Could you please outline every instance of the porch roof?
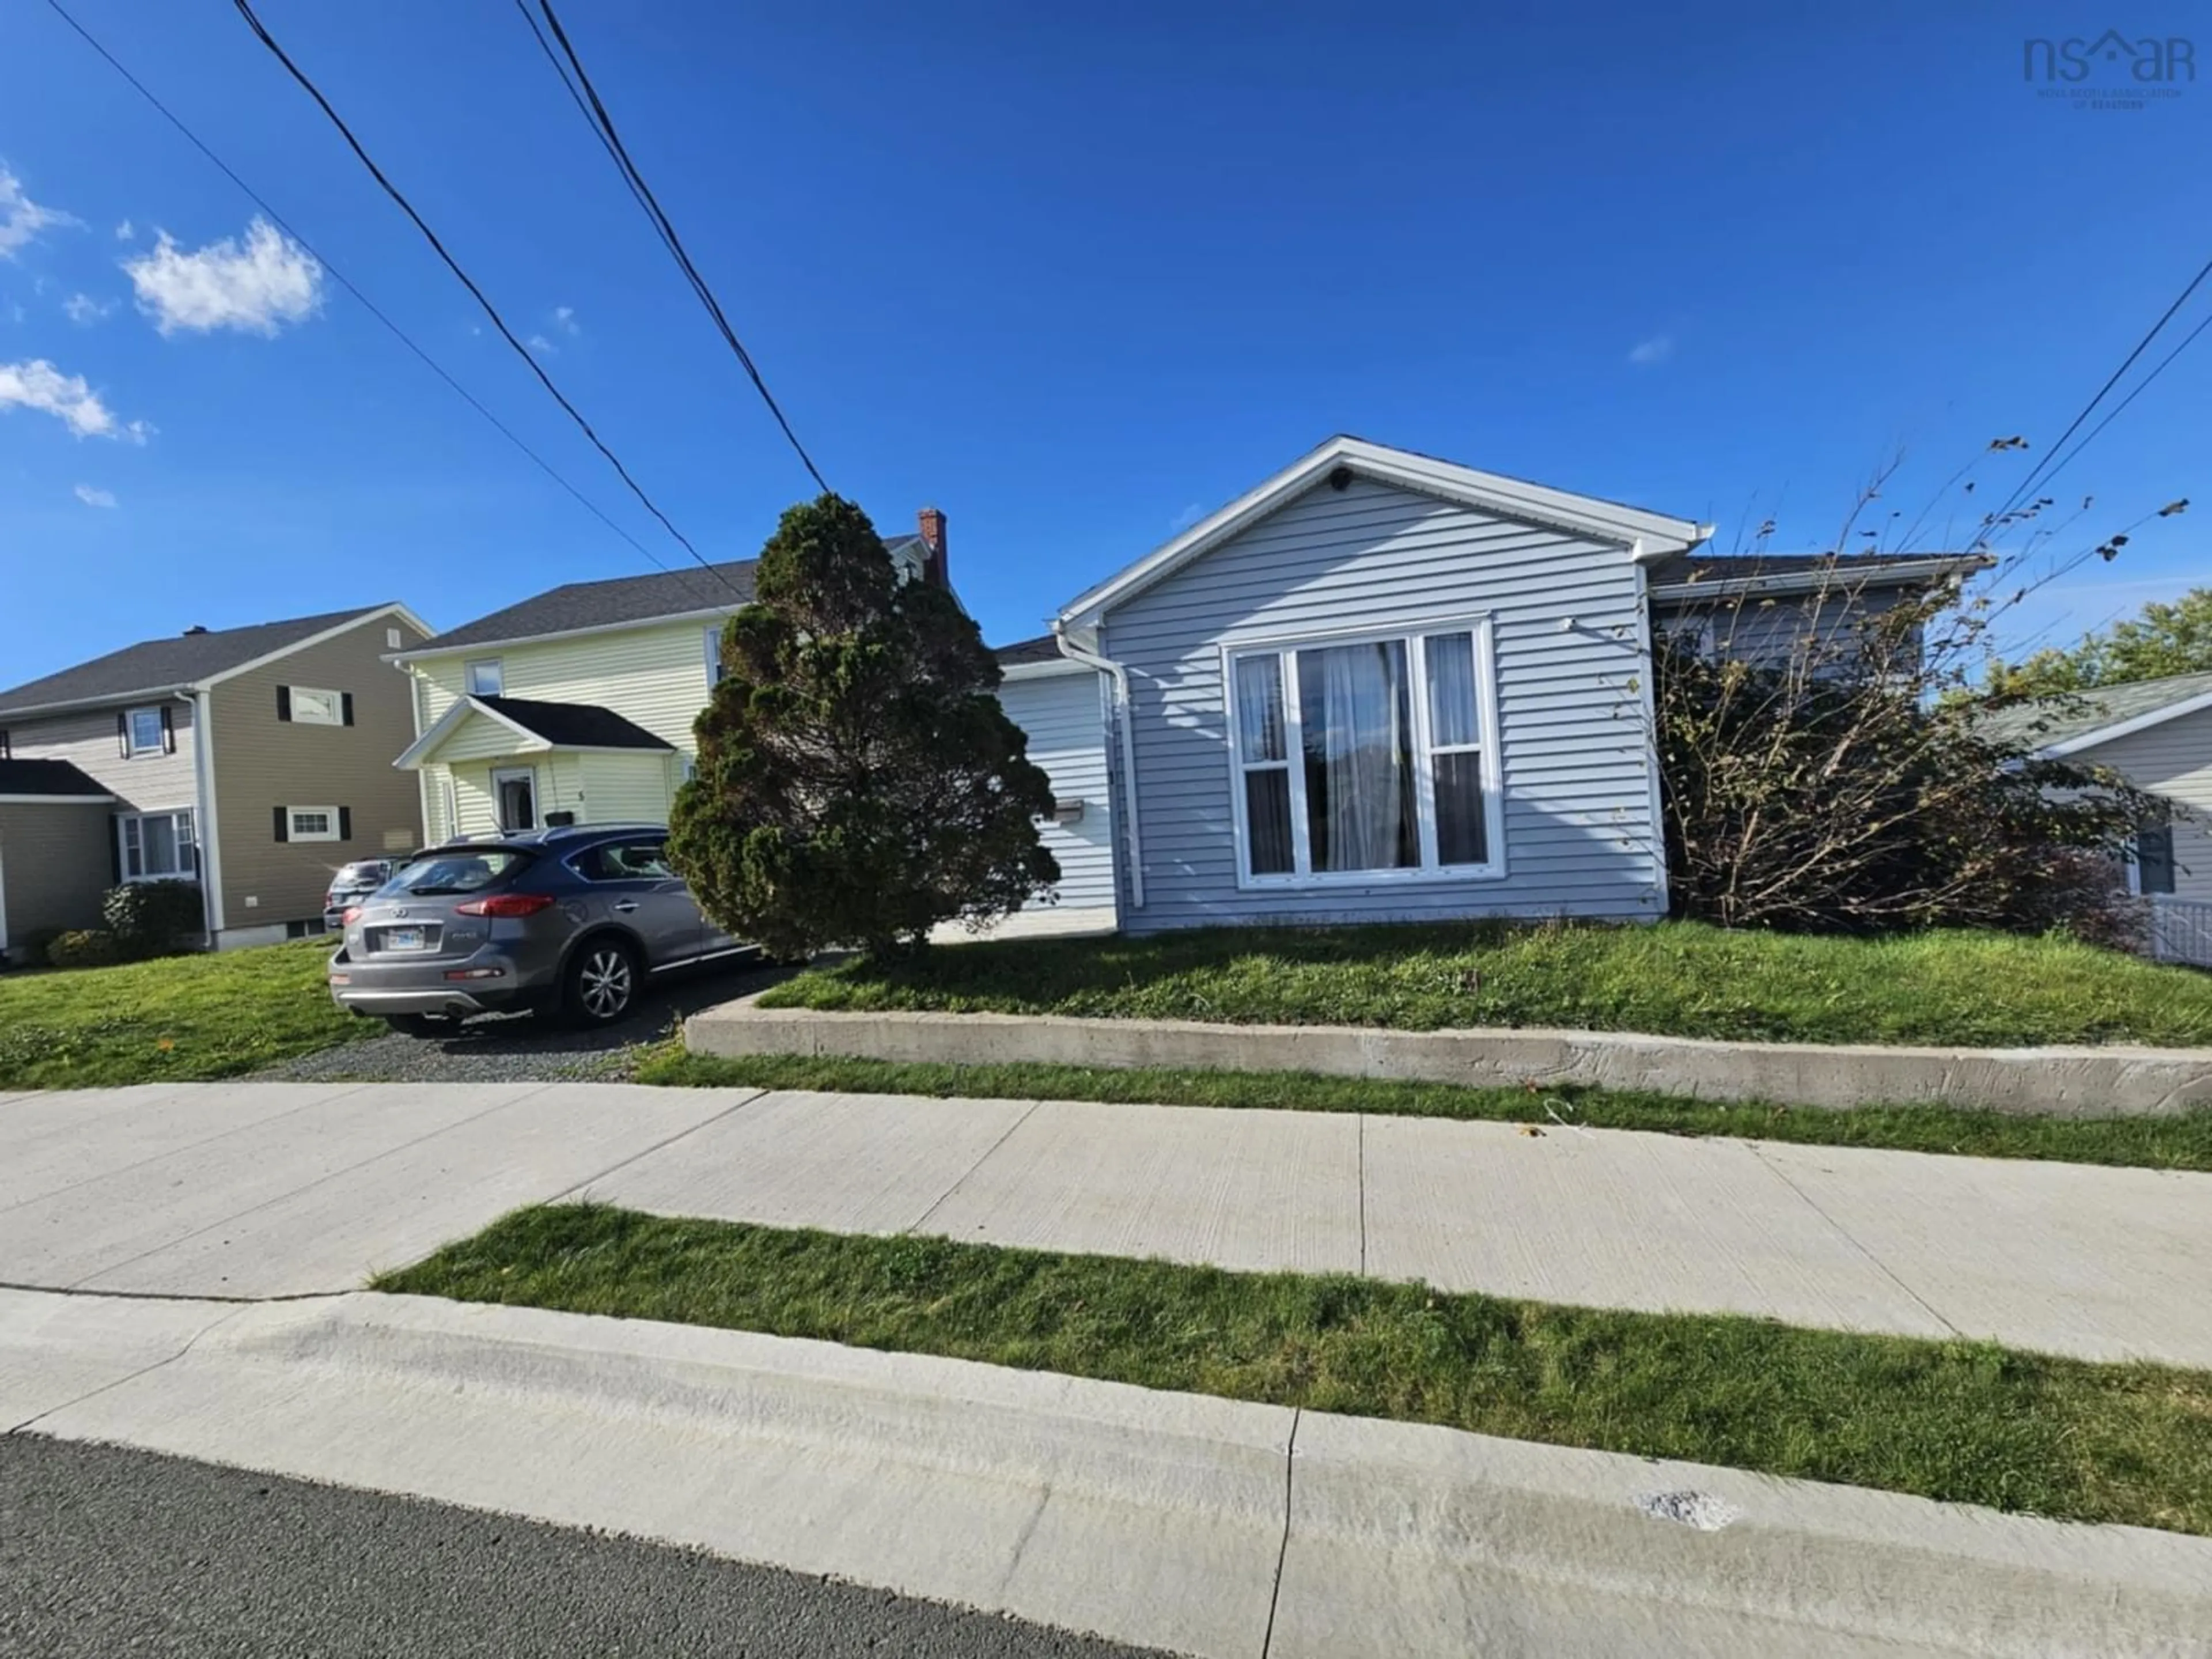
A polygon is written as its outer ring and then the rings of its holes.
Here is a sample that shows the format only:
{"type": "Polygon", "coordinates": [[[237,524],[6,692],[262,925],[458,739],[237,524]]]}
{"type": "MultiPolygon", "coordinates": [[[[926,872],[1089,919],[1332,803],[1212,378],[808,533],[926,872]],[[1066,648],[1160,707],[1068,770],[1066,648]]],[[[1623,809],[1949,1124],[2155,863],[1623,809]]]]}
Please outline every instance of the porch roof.
{"type": "Polygon", "coordinates": [[[672,751],[673,745],[613,711],[595,705],[526,700],[499,696],[471,696],[463,697],[394,762],[401,769],[416,769],[435,760],[441,750],[472,725],[483,720],[494,721],[514,738],[514,752],[577,751],[672,751]]]}

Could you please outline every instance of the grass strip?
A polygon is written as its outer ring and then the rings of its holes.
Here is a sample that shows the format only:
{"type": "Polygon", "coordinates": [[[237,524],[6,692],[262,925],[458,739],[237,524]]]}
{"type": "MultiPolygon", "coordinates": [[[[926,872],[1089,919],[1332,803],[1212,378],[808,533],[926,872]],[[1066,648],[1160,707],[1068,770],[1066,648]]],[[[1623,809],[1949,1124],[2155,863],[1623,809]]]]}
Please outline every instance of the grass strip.
{"type": "Polygon", "coordinates": [[[1465,1295],[1343,1276],[1240,1273],[1169,1263],[988,1247],[919,1237],[869,1237],[651,1216],[587,1204],[523,1209],[414,1267],[376,1279],[378,1290],[696,1324],[940,1356],[1656,1457],[1686,1460],[2068,1519],[2212,1534],[2212,1375],[2148,1365],[2095,1364],[1972,1344],[1820,1332],[1743,1317],[1611,1312],[1465,1295]]]}
{"type": "Polygon", "coordinates": [[[2212,1044],[2212,975],[2153,963],[2069,939],[1943,929],[1869,939],[1733,932],[1689,922],[1619,926],[1486,923],[1324,928],[1200,928],[1139,938],[1008,939],[933,948],[915,960],[881,964],[861,959],[804,973],[763,996],[763,1006],[854,1011],[933,1010],[1430,1030],[1470,1026],[1559,1027],[1734,1040],[2009,1047],[2066,1043],[2212,1044]]]}
{"type": "Polygon", "coordinates": [[[0,974],[0,1088],[70,1088],[220,1079],[250,1073],[294,1057],[383,1033],[382,1024],[350,1016],[331,1003],[325,980],[329,941],[300,943],[162,958],[106,968],[0,974]]]}
{"type": "Polygon", "coordinates": [[[1040,1063],[957,1065],[793,1055],[718,1057],[689,1054],[678,1044],[655,1054],[637,1073],[638,1081],[675,1086],[735,1086],[976,1098],[1055,1099],[1227,1108],[1334,1111],[1604,1128],[1630,1128],[1694,1137],[1719,1136],[1937,1153],[2212,1172],[2212,1109],[2172,1117],[2063,1120],[1930,1106],[1868,1107],[1838,1112],[1765,1103],[1698,1101],[1655,1093],[1573,1088],[1472,1088],[1420,1082],[1297,1073],[1229,1073],[1160,1068],[1111,1069],[1040,1063]]]}

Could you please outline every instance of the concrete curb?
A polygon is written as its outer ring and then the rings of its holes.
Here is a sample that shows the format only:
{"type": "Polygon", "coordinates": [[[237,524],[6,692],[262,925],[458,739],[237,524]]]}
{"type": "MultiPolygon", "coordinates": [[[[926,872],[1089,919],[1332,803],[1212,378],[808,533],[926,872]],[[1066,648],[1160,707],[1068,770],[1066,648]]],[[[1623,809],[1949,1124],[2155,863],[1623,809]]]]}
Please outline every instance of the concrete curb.
{"type": "Polygon", "coordinates": [[[2176,1115],[2212,1102],[2212,1049],[2059,1047],[2008,1050],[1723,1042],[1631,1034],[1504,1028],[1407,1032],[1362,1027],[1212,1024],[1200,1022],[936,1012],[846,1012],[760,1007],[757,994],[692,1015],[684,1024],[688,1048],[705,1054],[793,1054],[957,1064],[1030,1061],[1119,1068],[1151,1066],[1245,1072],[1289,1072],[1419,1080],[1474,1086],[1583,1085],[1730,1101],[1759,1100],[1826,1109],[1904,1103],[1945,1103],[2027,1115],[2075,1118],[2176,1115]]]}
{"type": "MultiPolygon", "coordinates": [[[[2133,1528],[2073,1526],[1879,1493],[948,1361],[685,1327],[368,1294],[230,1314],[157,1369],[143,1370],[143,1344],[112,1358],[120,1379],[37,1420],[34,1430],[633,1534],[1202,1656],[1782,1652],[1846,1655],[2186,1652],[2212,1625],[2212,1540],[2133,1528]]],[[[111,1305],[61,1297],[37,1328],[85,1376],[115,1338],[111,1305]]]]}

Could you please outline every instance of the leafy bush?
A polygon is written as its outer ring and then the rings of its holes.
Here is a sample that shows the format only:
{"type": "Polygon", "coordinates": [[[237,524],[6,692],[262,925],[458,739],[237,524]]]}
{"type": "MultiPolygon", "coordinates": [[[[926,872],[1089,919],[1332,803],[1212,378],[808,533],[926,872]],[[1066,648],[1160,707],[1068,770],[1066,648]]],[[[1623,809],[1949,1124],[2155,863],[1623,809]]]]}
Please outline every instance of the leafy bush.
{"type": "Polygon", "coordinates": [[[48,965],[61,969],[106,967],[131,960],[134,953],[128,948],[125,940],[113,933],[100,930],[74,930],[60,933],[46,949],[48,965]]]}
{"type": "Polygon", "coordinates": [[[179,879],[124,884],[110,890],[103,897],[102,910],[106,925],[137,956],[169,953],[203,932],[205,925],[202,890],[197,883],[179,879]]]}
{"type": "Polygon", "coordinates": [[[679,791],[671,817],[670,852],[710,916],[782,957],[804,957],[830,945],[859,945],[878,959],[918,948],[938,922],[990,921],[1049,889],[1060,873],[1035,824],[1054,807],[1049,779],[1025,757],[1025,738],[996,700],[1000,673],[975,624],[938,580],[900,581],[868,517],[851,502],[827,495],[787,511],[757,566],[757,599],[731,617],[720,642],[725,670],[697,723],[697,775],[679,791]]]}

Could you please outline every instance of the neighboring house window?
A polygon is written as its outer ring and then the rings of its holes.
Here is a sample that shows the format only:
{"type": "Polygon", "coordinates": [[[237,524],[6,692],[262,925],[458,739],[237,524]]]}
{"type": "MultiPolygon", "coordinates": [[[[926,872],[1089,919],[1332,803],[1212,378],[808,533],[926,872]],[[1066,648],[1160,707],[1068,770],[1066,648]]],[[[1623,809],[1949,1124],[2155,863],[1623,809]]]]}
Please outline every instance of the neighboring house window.
{"type": "Polygon", "coordinates": [[[725,672],[720,648],[722,629],[720,624],[710,626],[704,629],[703,647],[707,684],[710,690],[718,684],[725,672]]]}
{"type": "Polygon", "coordinates": [[[1477,622],[1428,633],[1235,647],[1228,654],[1242,879],[1256,885],[1299,885],[1440,877],[1473,878],[1500,874],[1499,783],[1487,623],[1477,622]]]}
{"type": "Polygon", "coordinates": [[[188,809],[176,811],[121,816],[118,820],[122,873],[126,881],[192,878],[198,873],[197,853],[192,812],[188,809]]]}
{"type": "Polygon", "coordinates": [[[397,626],[386,629],[385,635],[387,648],[395,651],[400,649],[403,644],[403,637],[401,630],[397,626]]]}
{"type": "Polygon", "coordinates": [[[4,730],[0,730],[0,760],[12,759],[12,749],[9,733],[4,730]]]}
{"type": "Polygon", "coordinates": [[[125,758],[135,758],[174,752],[174,739],[171,710],[166,706],[136,708],[118,715],[118,738],[125,758]]]}
{"type": "Polygon", "coordinates": [[[1687,615],[1678,614],[1657,618],[1656,625],[1662,640],[1676,651],[1709,659],[1714,655],[1716,648],[1713,620],[1710,614],[1687,615]]]}
{"type": "Polygon", "coordinates": [[[345,810],[337,806],[289,806],[283,809],[284,834],[278,839],[291,842],[336,842],[345,838],[345,810]]]}
{"type": "Polygon", "coordinates": [[[2176,891],[2173,834],[2171,825],[2157,825],[2141,828],[2136,836],[2137,890],[2143,895],[2172,895],[2176,891]]]}
{"type": "Polygon", "coordinates": [[[277,688],[278,719],[296,723],[335,726],[349,725],[351,696],[334,690],[281,685],[277,688]]]}
{"type": "Polygon", "coordinates": [[[469,662],[465,668],[467,693],[471,696],[502,696],[503,670],[501,659],[491,659],[469,662]]]}

